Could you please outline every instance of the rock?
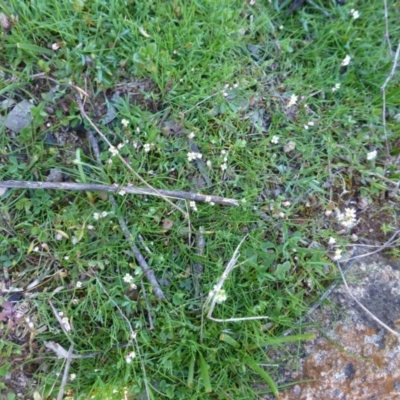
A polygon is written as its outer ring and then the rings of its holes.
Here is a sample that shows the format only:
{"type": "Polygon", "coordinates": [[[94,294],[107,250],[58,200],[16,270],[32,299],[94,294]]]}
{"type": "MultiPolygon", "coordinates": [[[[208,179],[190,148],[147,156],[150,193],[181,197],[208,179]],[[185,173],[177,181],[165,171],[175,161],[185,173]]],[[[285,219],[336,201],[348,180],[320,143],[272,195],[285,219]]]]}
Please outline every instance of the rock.
{"type": "MultiPolygon", "coordinates": [[[[308,328],[301,332],[316,333],[316,338],[301,343],[300,349],[295,345],[288,346],[288,350],[292,353],[292,357],[282,358],[282,350],[266,349],[271,362],[278,362],[281,366],[276,372],[278,386],[294,382],[298,384],[280,392],[278,400],[291,400],[322,399],[326,400],[349,399],[355,400],[374,399],[399,399],[398,390],[400,379],[400,352],[399,339],[380,325],[356,304],[342,284],[333,290],[329,297],[331,305],[325,305],[311,314],[311,321],[317,328],[308,328]]],[[[376,257],[351,266],[346,276],[352,295],[386,325],[398,332],[400,324],[400,276],[399,265],[395,264],[391,266],[387,260],[376,257]]],[[[268,395],[260,398],[271,400],[272,396],[268,395]]]]}
{"type": "Polygon", "coordinates": [[[29,126],[32,120],[32,116],[30,110],[34,105],[29,102],[25,100],[17,104],[9,114],[6,118],[5,125],[6,127],[16,133],[19,133],[23,129],[28,126],[29,126]]]}

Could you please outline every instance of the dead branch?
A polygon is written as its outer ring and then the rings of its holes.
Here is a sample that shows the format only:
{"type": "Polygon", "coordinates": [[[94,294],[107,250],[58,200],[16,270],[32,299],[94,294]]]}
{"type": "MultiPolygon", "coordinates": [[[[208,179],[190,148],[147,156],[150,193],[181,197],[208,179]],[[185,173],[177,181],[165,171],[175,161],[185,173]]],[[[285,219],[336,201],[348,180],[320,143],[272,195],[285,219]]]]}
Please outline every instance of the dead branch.
{"type": "Polygon", "coordinates": [[[116,193],[123,191],[130,194],[141,195],[160,196],[161,193],[165,197],[190,200],[191,201],[202,202],[219,204],[229,206],[237,206],[239,205],[238,201],[233,199],[182,191],[165,190],[161,189],[156,190],[151,188],[141,188],[128,185],[127,186],[109,185],[84,183],[64,182],[44,182],[36,181],[32,182],[26,181],[19,181],[12,180],[8,181],[0,181],[0,188],[8,188],[31,189],[35,190],[42,189],[50,189],[76,191],[100,191],[116,193]]]}

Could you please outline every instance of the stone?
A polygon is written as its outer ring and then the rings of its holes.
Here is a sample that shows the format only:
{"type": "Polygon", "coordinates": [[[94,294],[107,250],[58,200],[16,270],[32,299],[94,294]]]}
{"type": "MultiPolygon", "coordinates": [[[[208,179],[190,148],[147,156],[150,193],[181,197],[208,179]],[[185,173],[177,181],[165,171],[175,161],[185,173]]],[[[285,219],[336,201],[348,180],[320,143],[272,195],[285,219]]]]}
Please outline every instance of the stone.
{"type": "Polygon", "coordinates": [[[28,101],[24,100],[17,104],[9,114],[6,118],[5,125],[7,128],[16,133],[19,133],[23,129],[28,126],[29,126],[32,121],[32,116],[30,110],[34,105],[28,101]]]}

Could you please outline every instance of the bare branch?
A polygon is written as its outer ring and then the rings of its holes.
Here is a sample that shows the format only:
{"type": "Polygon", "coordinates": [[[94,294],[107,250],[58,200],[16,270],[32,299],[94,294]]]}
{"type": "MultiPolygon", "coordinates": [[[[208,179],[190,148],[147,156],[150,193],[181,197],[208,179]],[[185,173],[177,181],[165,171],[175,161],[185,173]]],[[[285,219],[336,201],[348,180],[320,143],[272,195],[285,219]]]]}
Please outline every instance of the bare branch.
{"type": "Polygon", "coordinates": [[[130,194],[141,195],[160,196],[179,199],[184,199],[192,201],[214,203],[229,206],[237,206],[239,205],[238,201],[233,199],[182,191],[164,190],[157,190],[150,188],[141,188],[128,185],[126,186],[109,185],[85,183],[61,182],[42,182],[38,181],[34,182],[9,180],[11,181],[0,181],[0,188],[8,188],[31,189],[35,190],[40,189],[53,189],[75,191],[100,191],[116,193],[123,191],[130,194]]]}

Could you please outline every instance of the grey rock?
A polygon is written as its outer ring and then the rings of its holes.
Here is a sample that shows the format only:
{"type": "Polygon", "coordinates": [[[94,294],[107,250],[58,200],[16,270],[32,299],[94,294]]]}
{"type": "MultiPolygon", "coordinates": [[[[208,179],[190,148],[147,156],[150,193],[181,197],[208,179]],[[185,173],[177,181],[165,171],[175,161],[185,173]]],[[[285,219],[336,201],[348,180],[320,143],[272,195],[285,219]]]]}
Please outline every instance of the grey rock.
{"type": "Polygon", "coordinates": [[[29,102],[25,100],[17,104],[13,109],[8,115],[5,122],[5,126],[9,129],[16,133],[18,133],[23,129],[28,126],[29,126],[32,120],[32,116],[30,110],[34,105],[29,102]]]}

